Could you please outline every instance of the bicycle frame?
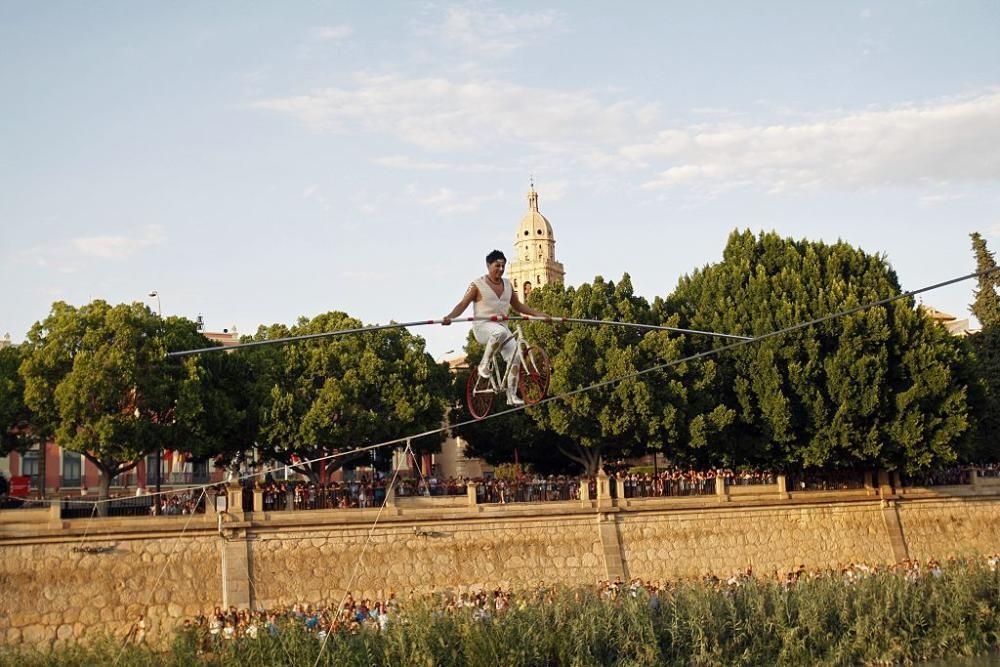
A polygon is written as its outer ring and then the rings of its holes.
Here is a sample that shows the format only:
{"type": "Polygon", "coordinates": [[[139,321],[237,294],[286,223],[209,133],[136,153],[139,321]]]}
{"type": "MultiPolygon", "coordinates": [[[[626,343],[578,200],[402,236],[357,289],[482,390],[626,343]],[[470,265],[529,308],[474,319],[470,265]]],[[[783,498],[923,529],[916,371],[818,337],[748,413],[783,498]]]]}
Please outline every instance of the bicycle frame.
{"type": "Polygon", "coordinates": [[[519,324],[510,335],[497,342],[488,362],[490,371],[490,391],[498,393],[507,387],[510,378],[510,374],[515,367],[519,368],[524,362],[523,350],[528,347],[519,324]],[[503,374],[500,373],[498,357],[502,358],[501,350],[512,337],[515,341],[515,351],[510,363],[507,364],[503,374]],[[513,363],[516,359],[517,363],[513,363]]]}

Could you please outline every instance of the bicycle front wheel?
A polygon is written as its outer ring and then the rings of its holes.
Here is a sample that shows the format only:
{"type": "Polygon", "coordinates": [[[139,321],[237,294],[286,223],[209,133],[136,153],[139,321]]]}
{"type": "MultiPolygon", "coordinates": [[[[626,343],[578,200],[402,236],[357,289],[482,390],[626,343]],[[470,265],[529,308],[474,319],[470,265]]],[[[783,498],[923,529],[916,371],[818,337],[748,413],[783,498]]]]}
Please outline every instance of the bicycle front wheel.
{"type": "Polygon", "coordinates": [[[527,404],[532,405],[536,404],[546,396],[551,376],[551,368],[548,357],[544,350],[539,347],[529,346],[524,350],[522,363],[519,369],[519,373],[517,389],[521,397],[527,404]]]}
{"type": "Polygon", "coordinates": [[[474,366],[470,369],[470,373],[467,385],[467,406],[470,412],[475,419],[482,419],[490,413],[495,395],[495,391],[491,384],[490,378],[483,378],[479,373],[476,367],[474,366]]]}

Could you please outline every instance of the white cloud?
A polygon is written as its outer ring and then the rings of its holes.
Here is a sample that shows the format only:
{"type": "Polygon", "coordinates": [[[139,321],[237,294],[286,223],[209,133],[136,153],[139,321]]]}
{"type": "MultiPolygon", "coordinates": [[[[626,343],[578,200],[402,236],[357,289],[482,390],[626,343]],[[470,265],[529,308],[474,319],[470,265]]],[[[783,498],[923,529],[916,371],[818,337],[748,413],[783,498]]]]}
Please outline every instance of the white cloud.
{"type": "Polygon", "coordinates": [[[418,30],[476,56],[494,57],[507,55],[558,28],[560,15],[552,11],[509,13],[498,9],[493,2],[475,2],[449,6],[440,22],[418,30]]]}
{"type": "Polygon", "coordinates": [[[19,253],[18,260],[41,268],[52,269],[68,275],[82,270],[87,259],[121,260],[129,257],[147,248],[166,242],[166,234],[160,225],[148,225],[141,228],[136,235],[113,235],[71,238],[63,241],[57,241],[29,248],[19,253]]]}
{"type": "Polygon", "coordinates": [[[411,184],[406,189],[406,194],[419,204],[433,210],[436,214],[444,216],[473,213],[482,209],[483,205],[489,202],[504,200],[505,194],[501,191],[486,195],[463,195],[449,188],[443,187],[429,193],[423,193],[415,186],[411,184]]]}
{"type": "Polygon", "coordinates": [[[919,197],[919,201],[920,205],[927,207],[961,200],[967,197],[963,194],[957,193],[949,193],[945,194],[926,194],[919,197]]]}
{"type": "Polygon", "coordinates": [[[163,243],[166,239],[163,229],[158,225],[148,225],[142,229],[140,236],[106,236],[84,237],[75,238],[70,240],[71,247],[80,255],[108,259],[123,259],[145,248],[163,243]]]}
{"type": "Polygon", "coordinates": [[[998,223],[993,225],[989,228],[988,233],[991,237],[1000,238],[1000,223],[998,223]]]}
{"type": "Polygon", "coordinates": [[[313,34],[319,39],[324,40],[338,40],[346,38],[352,35],[354,31],[352,26],[344,24],[332,26],[324,26],[318,27],[313,30],[313,34]]]}
{"type": "Polygon", "coordinates": [[[342,132],[360,128],[377,133],[389,134],[406,143],[434,151],[463,150],[513,142],[529,143],[541,151],[577,154],[600,146],[615,145],[634,140],[639,132],[652,130],[659,115],[656,105],[629,100],[607,102],[589,91],[563,91],[530,87],[503,81],[479,79],[455,81],[444,78],[407,79],[396,75],[358,75],[354,87],[329,88],[293,97],[264,99],[252,104],[256,108],[288,114],[314,128],[342,132]]]}
{"type": "MultiPolygon", "coordinates": [[[[684,126],[668,124],[658,106],[635,99],[613,99],[609,91],[541,89],[496,79],[431,77],[409,79],[395,74],[357,75],[351,85],[313,91],[304,95],[259,100],[253,107],[289,115],[314,128],[336,132],[371,132],[436,154],[453,153],[459,157],[447,160],[391,155],[375,160],[381,166],[418,171],[490,171],[482,158],[468,161],[468,157],[514,150],[520,157],[508,169],[533,169],[538,165],[576,166],[593,173],[629,173],[629,179],[650,190],[686,187],[705,193],[747,187],[776,192],[810,189],[873,189],[887,187],[953,188],[956,184],[996,182],[1000,176],[1000,92],[994,90],[973,96],[813,115],[778,113],[774,124],[747,125],[736,112],[720,116],[717,109],[702,109],[706,122],[684,126]]],[[[931,190],[926,206],[951,193],[931,190]]]]}
{"type": "Polygon", "coordinates": [[[868,189],[889,186],[922,186],[1000,180],[1000,154],[994,147],[1000,144],[1000,93],[991,93],[964,100],[947,100],[925,105],[863,111],[824,120],[794,124],[761,126],[717,125],[664,130],[654,141],[624,147],[621,154],[640,163],[666,163],[666,167],[643,185],[648,189],[672,188],[680,185],[745,183],[771,191],[816,188],[868,189]]]}
{"type": "Polygon", "coordinates": [[[499,166],[481,163],[453,162],[419,160],[405,155],[394,155],[377,158],[373,161],[380,166],[402,170],[425,171],[442,171],[468,173],[494,173],[504,170],[499,166]]]}

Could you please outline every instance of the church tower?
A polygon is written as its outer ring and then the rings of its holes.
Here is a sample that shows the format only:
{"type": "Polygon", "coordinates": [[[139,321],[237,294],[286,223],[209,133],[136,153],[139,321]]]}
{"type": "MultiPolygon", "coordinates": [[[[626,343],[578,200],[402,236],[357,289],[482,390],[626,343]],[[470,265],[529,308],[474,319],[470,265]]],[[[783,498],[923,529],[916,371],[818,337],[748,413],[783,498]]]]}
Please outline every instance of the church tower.
{"type": "Polygon", "coordinates": [[[515,260],[508,265],[507,274],[512,283],[512,287],[525,302],[532,289],[552,283],[563,284],[565,271],[562,264],[555,260],[555,241],[551,224],[540,212],[538,206],[538,195],[532,184],[528,196],[528,210],[522,219],[517,229],[514,246],[515,250],[515,260]]]}

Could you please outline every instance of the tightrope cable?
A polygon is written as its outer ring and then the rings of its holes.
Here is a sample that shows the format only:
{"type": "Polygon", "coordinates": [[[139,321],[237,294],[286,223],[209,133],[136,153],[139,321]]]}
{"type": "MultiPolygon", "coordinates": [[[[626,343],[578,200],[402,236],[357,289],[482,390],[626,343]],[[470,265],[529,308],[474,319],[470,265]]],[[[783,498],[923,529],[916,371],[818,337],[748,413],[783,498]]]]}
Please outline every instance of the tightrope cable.
{"type": "MultiPolygon", "coordinates": [[[[174,358],[200,354],[249,348],[358,334],[393,329],[407,328],[437,324],[445,325],[445,320],[439,319],[377,325],[279,338],[254,341],[225,346],[216,346],[180,351],[168,352],[165,357],[174,358]]],[[[729,334],[648,324],[602,320],[563,317],[511,316],[496,315],[487,317],[466,317],[449,319],[447,323],[480,322],[528,321],[536,321],[552,323],[572,323],[630,327],[651,330],[661,330],[679,333],[731,339],[749,340],[749,337],[729,334]]]]}

